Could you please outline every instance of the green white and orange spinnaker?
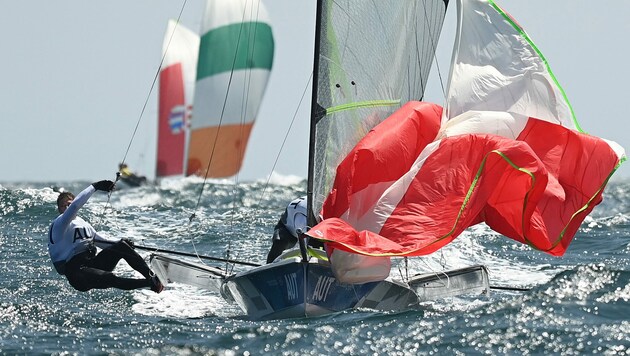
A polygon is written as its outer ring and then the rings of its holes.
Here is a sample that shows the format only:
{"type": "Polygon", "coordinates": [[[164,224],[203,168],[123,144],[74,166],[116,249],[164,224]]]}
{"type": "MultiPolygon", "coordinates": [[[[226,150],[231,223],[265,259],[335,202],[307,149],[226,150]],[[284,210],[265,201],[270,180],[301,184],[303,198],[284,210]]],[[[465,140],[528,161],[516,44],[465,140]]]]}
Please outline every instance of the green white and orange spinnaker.
{"type": "Polygon", "coordinates": [[[237,174],[241,167],[248,141],[262,100],[273,63],[274,42],[266,11],[260,1],[232,0],[214,0],[207,1],[200,31],[201,36],[190,138],[187,159],[186,175],[196,175],[210,177],[229,177],[237,174]]]}

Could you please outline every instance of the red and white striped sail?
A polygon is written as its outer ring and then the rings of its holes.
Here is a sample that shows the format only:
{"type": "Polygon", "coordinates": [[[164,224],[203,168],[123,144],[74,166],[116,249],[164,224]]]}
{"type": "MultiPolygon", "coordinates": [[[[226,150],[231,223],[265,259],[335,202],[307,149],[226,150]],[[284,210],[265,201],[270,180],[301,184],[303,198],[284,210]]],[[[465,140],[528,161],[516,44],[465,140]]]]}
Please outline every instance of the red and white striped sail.
{"type": "Polygon", "coordinates": [[[601,200],[603,189],[614,171],[625,158],[625,152],[618,144],[581,132],[565,94],[539,51],[520,27],[491,0],[458,0],[458,30],[445,111],[436,104],[410,102],[373,129],[361,140],[337,167],[333,185],[320,212],[324,220],[309,231],[309,235],[327,241],[329,248],[372,256],[411,256],[429,254],[449,243],[468,227],[483,222],[499,233],[553,255],[563,255],[583,220],[601,200]]]}
{"type": "Polygon", "coordinates": [[[156,177],[160,177],[183,174],[186,134],[191,108],[194,89],[199,41],[199,36],[195,33],[178,24],[174,20],[170,20],[166,32],[163,45],[163,54],[164,58],[159,77],[159,108],[158,127],[156,177]]]}

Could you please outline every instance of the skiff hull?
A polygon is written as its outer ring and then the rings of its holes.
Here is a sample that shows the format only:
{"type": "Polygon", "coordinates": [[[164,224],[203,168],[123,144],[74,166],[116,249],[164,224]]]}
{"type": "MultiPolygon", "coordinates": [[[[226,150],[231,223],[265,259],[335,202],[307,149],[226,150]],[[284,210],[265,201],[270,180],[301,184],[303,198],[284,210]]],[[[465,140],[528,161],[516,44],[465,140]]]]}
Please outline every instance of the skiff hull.
{"type": "Polygon", "coordinates": [[[300,258],[292,258],[259,267],[228,277],[223,284],[222,291],[224,298],[236,302],[247,314],[250,319],[277,319],[316,316],[352,309],[361,308],[389,311],[406,310],[418,305],[418,299],[415,293],[403,283],[389,280],[359,284],[344,284],[337,281],[327,263],[314,259],[307,263],[303,263],[300,258]]]}
{"type": "Polygon", "coordinates": [[[406,283],[388,278],[382,281],[359,284],[349,284],[341,283],[335,278],[327,261],[315,257],[304,263],[300,257],[282,258],[273,263],[257,267],[229,276],[222,269],[155,254],[150,259],[151,266],[165,284],[176,282],[191,285],[221,294],[225,300],[236,303],[245,313],[248,319],[255,320],[280,319],[319,316],[342,311],[363,308],[384,311],[401,311],[420,308],[423,302],[465,294],[471,295],[489,292],[488,275],[485,266],[474,266],[435,273],[420,274],[413,277],[406,283]]]}

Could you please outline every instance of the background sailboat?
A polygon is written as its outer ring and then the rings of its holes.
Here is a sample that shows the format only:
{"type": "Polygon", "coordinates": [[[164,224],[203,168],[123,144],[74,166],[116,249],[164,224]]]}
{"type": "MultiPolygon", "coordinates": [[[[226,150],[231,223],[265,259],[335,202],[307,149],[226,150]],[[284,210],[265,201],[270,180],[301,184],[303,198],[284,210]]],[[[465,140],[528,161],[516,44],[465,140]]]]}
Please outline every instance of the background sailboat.
{"type": "Polygon", "coordinates": [[[247,145],[266,87],[273,61],[274,45],[272,31],[268,23],[268,16],[262,3],[249,1],[208,0],[202,18],[200,36],[195,40],[195,36],[183,29],[175,31],[170,26],[165,37],[165,66],[161,72],[160,87],[160,135],[158,141],[158,156],[157,177],[181,174],[214,177],[231,177],[240,170],[247,145]],[[170,79],[179,64],[182,68],[183,85],[179,78],[170,79]],[[188,136],[170,132],[177,131],[182,126],[188,136]],[[195,77],[194,87],[188,84],[191,75],[195,77]],[[194,96],[191,116],[189,99],[194,96]],[[189,64],[193,59],[196,63],[196,68],[189,64]],[[168,161],[171,168],[164,168],[168,161]]]}

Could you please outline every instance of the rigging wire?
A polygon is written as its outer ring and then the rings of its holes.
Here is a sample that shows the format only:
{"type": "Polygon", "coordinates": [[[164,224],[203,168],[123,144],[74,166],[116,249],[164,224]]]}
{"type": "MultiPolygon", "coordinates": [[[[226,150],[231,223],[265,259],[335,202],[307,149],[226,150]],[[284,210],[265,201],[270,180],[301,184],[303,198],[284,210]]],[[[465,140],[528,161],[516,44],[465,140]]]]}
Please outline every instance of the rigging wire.
{"type": "MultiPolygon", "coordinates": [[[[123,158],[122,163],[125,163],[128,154],[131,146],[136,134],[140,123],[143,117],[145,111],[148,104],[149,99],[153,91],[158,78],[168,50],[176,29],[180,22],[182,14],[188,0],[183,0],[182,6],[179,13],[177,20],[176,26],[170,36],[167,45],[167,47],[163,54],[159,65],[156,71],[149,91],[147,95],[140,114],[136,123],[134,130],[123,158]]],[[[117,175],[117,180],[120,173],[119,171],[117,175]]]]}
{"type": "MultiPolygon", "coordinates": [[[[200,204],[201,197],[205,188],[207,177],[214,154],[217,142],[217,138],[220,132],[227,104],[227,99],[229,95],[229,88],[231,87],[238,50],[238,45],[237,45],[230,74],[227,90],[225,96],[219,123],[219,129],[216,134],[209,161],[206,169],[203,183],[193,212],[189,218],[189,224],[192,223],[200,204]]],[[[154,89],[161,69],[175,32],[177,28],[175,27],[169,38],[163,55],[161,59],[160,64],[157,70],[137,121],[133,132],[121,163],[125,163],[132,144],[134,140],[148,103],[150,96],[154,89]]],[[[244,100],[242,100],[242,106],[247,108],[248,95],[251,84],[251,75],[244,91],[244,100]]],[[[177,19],[177,26],[180,22],[183,11],[188,1],[184,0],[177,19]]],[[[239,43],[242,36],[244,20],[242,21],[237,43],[239,43]]],[[[110,202],[112,192],[109,192],[107,201],[104,208],[104,213],[110,202]]],[[[121,172],[117,171],[114,183],[116,183],[120,180],[121,172]]],[[[200,257],[193,240],[192,244],[195,254],[200,257]]],[[[257,8],[256,19],[259,17],[260,4],[257,8]]],[[[243,10],[243,20],[245,17],[247,6],[243,10]]],[[[226,255],[229,257],[229,247],[226,255]]],[[[247,49],[249,51],[249,45],[247,49]]],[[[231,225],[233,226],[233,220],[231,225]]],[[[253,4],[252,9],[253,12],[253,4]]]]}
{"type": "MultiPolygon", "coordinates": [[[[312,71],[305,87],[299,102],[294,113],[291,121],[283,139],[281,146],[276,156],[272,167],[270,172],[273,172],[278,162],[294,123],[305,96],[311,83],[313,76],[312,71]]],[[[266,181],[258,201],[257,206],[261,206],[264,197],[268,187],[269,187],[271,178],[271,174],[269,174],[266,181]]]]}
{"type": "MultiPolygon", "coordinates": [[[[271,174],[275,169],[290,133],[291,133],[294,122],[295,123],[297,116],[312,80],[313,76],[312,71],[306,84],[304,90],[296,108],[293,115],[288,127],[285,133],[281,146],[278,151],[275,158],[273,165],[263,187],[257,202],[255,205],[259,210],[262,205],[262,201],[264,198],[270,183],[271,178],[271,174]]],[[[236,195],[235,190],[233,190],[233,195],[236,195]]],[[[225,257],[229,259],[229,254],[225,257]]],[[[233,228],[233,219],[231,225],[233,228]]],[[[233,203],[235,203],[235,199],[233,199],[233,203]]],[[[237,207],[233,207],[234,211],[237,207]]],[[[252,211],[250,214],[254,215],[252,211]]],[[[231,239],[229,243],[231,245],[231,239]]],[[[226,271],[228,270],[226,265],[226,271]]],[[[232,220],[234,217],[232,215],[232,220]]]]}
{"type": "MultiPolygon", "coordinates": [[[[246,83],[241,94],[241,109],[239,137],[243,138],[246,119],[248,112],[249,93],[250,93],[251,86],[252,70],[248,67],[245,79],[246,83]]],[[[251,58],[255,57],[256,35],[259,26],[255,25],[253,33],[248,31],[246,54],[246,58],[251,58]]],[[[236,201],[238,188],[240,168],[235,175],[235,183],[232,190],[232,211],[236,211],[236,201]]],[[[260,2],[258,2],[258,6],[256,6],[256,13],[253,17],[254,6],[253,2],[250,12],[250,18],[256,18],[256,25],[258,23],[260,12],[260,2]]],[[[240,161],[241,167],[243,162],[245,152],[246,144],[239,146],[239,152],[238,157],[242,160],[240,161]]],[[[227,259],[230,259],[231,245],[231,238],[228,241],[228,246],[225,254],[227,259]]],[[[234,221],[235,215],[231,213],[230,224],[230,231],[234,231],[234,221]]],[[[226,272],[228,269],[228,265],[226,262],[226,272]]],[[[253,114],[257,114],[257,111],[253,114]]]]}
{"type": "MultiPolygon", "coordinates": [[[[444,85],[444,81],[442,77],[442,72],[440,68],[439,62],[436,57],[437,47],[436,41],[434,39],[434,35],[431,31],[431,26],[429,26],[429,19],[427,16],[427,7],[426,0],[422,2],[424,8],[423,12],[429,33],[430,44],[432,48],[433,56],[433,60],[435,63],[438,74],[439,81],[441,86],[443,97],[446,98],[446,91],[444,85]]],[[[442,26],[439,27],[442,28],[445,20],[445,15],[442,22],[442,26]]],[[[439,38],[439,32],[438,35],[439,38]]],[[[424,93],[424,87],[423,90],[424,93]]],[[[446,13],[446,8],[445,11],[446,13]]]]}
{"type": "MultiPolygon", "coordinates": [[[[302,95],[294,113],[291,121],[287,129],[280,148],[275,158],[271,171],[273,172],[278,162],[294,123],[310,84],[313,76],[311,71],[309,79],[306,84],[302,95]]],[[[247,83],[244,87],[241,103],[242,103],[241,112],[246,111],[251,84],[251,73],[247,77],[247,83]]],[[[270,184],[271,174],[269,174],[259,198],[256,206],[260,207],[263,199],[270,184]]],[[[236,211],[236,201],[237,189],[239,181],[239,172],[237,172],[235,178],[235,183],[232,195],[233,211],[236,211]]],[[[195,209],[197,211],[207,178],[207,177],[204,180],[195,209]]],[[[226,258],[229,259],[231,246],[231,239],[228,243],[228,248],[226,252],[226,258]]],[[[226,95],[219,125],[220,129],[228,93],[226,95]]],[[[208,173],[215,147],[213,145],[211,157],[206,170],[206,175],[208,173]]],[[[234,69],[235,63],[233,63],[230,80],[228,84],[228,91],[232,81],[232,76],[234,69]]],[[[235,216],[232,213],[230,226],[233,230],[235,216]]],[[[255,18],[258,19],[259,15],[260,6],[256,6],[257,12],[255,18]]],[[[195,218],[195,212],[190,217],[190,223],[195,218]]],[[[241,124],[244,124],[244,116],[241,114],[241,124]]],[[[251,47],[251,53],[254,53],[254,47],[251,47]]],[[[253,38],[256,38],[254,31],[253,38]]],[[[241,34],[239,32],[239,42],[241,34]]],[[[249,52],[250,47],[246,48],[249,52]]],[[[255,47],[255,41],[252,41],[255,47]]],[[[196,250],[193,242],[193,248],[196,250]]],[[[226,266],[226,272],[229,266],[226,266]]],[[[216,137],[215,142],[216,145],[216,137]]]]}
{"type": "MultiPolygon", "coordinates": [[[[199,207],[201,198],[205,189],[211,165],[214,155],[217,143],[217,138],[220,134],[221,129],[227,104],[227,100],[233,80],[234,71],[236,60],[236,53],[235,53],[229,78],[228,85],[223,104],[218,127],[213,144],[210,151],[210,157],[205,172],[204,178],[197,200],[194,210],[189,219],[191,223],[196,216],[196,212],[199,207]]],[[[422,2],[424,10],[423,13],[429,34],[429,44],[432,50],[439,77],[443,95],[446,96],[443,80],[440,67],[435,55],[437,50],[437,46],[432,29],[427,25],[431,22],[427,13],[428,7],[426,0],[422,2]]],[[[280,150],[275,160],[271,170],[273,172],[279,160],[280,155],[283,149],[294,122],[297,116],[297,112],[301,106],[304,97],[308,88],[308,83],[302,97],[283,140],[280,150]]],[[[270,184],[271,175],[268,175],[265,185],[260,195],[257,205],[260,206],[270,184]]],[[[245,105],[248,100],[248,95],[251,82],[251,77],[249,75],[247,84],[244,87],[242,105],[245,105]]],[[[237,173],[235,179],[235,185],[232,194],[233,212],[235,209],[237,189],[239,178],[237,173]]],[[[238,37],[239,44],[243,33],[243,26],[241,26],[238,37]]],[[[230,250],[229,244],[225,255],[229,258],[230,250]]],[[[232,214],[230,226],[234,226],[234,216],[232,214]]],[[[314,74],[312,72],[308,82],[310,83],[314,74]]],[[[243,115],[241,115],[241,122],[244,121],[243,115]]],[[[243,11],[243,19],[245,15],[245,8],[243,11]]],[[[246,48],[249,52],[250,47],[246,48]]],[[[255,17],[258,18],[258,12],[255,17]]],[[[240,111],[243,112],[243,107],[240,111]]],[[[238,51],[238,45],[236,50],[238,51]]]]}
{"type": "MultiPolygon", "coordinates": [[[[180,22],[182,15],[187,3],[187,0],[183,0],[181,8],[177,18],[176,26],[170,36],[166,47],[167,47],[163,54],[155,74],[153,80],[138,118],[128,145],[120,165],[125,163],[128,154],[137,132],[139,126],[142,119],[152,93],[155,87],[156,82],[163,64],[171,42],[175,32],[176,28],[180,22]]],[[[107,199],[103,208],[103,210],[100,216],[102,218],[106,213],[111,201],[111,197],[115,189],[113,189],[107,193],[107,199]]],[[[121,176],[120,168],[116,173],[116,177],[114,181],[114,188],[121,176]]],[[[100,225],[101,221],[99,218],[95,225],[100,225]]]]}
{"type": "MultiPolygon", "coordinates": [[[[217,130],[213,142],[210,152],[210,156],[208,162],[204,175],[204,177],[194,210],[189,219],[190,223],[195,217],[195,213],[199,207],[201,198],[207,182],[211,164],[212,163],[219,135],[221,131],[223,121],[229,95],[232,84],[239,46],[243,30],[243,22],[241,22],[237,39],[237,44],[233,58],[231,69],[222,107],[217,130]]],[[[243,11],[243,20],[245,15],[245,8],[243,11]]]]}
{"type": "MultiPolygon", "coordinates": [[[[152,83],[148,92],[135,126],[122,160],[121,165],[125,163],[126,159],[136,135],[138,129],[141,122],[149,100],[152,93],[154,89],[167,53],[175,33],[175,31],[180,22],[182,15],[187,3],[187,0],[183,0],[183,2],[179,14],[178,14],[176,26],[170,36],[165,50],[160,61],[160,63],[155,73],[152,83]]],[[[107,200],[104,207],[103,214],[104,214],[110,202],[113,191],[108,192],[107,200]]],[[[114,181],[114,186],[120,179],[121,174],[120,169],[116,173],[116,177],[114,181]]]]}
{"type": "MultiPolygon", "coordinates": [[[[208,179],[208,174],[213,160],[216,147],[221,130],[230,91],[234,77],[234,72],[245,25],[245,17],[248,6],[246,4],[243,10],[240,26],[228,82],[224,98],[218,125],[210,152],[208,163],[204,174],[204,178],[198,195],[195,207],[189,218],[189,224],[191,224],[195,217],[208,179]]],[[[248,68],[248,80],[243,90],[241,105],[241,136],[242,138],[244,120],[247,108],[248,96],[251,85],[251,68],[248,68]]],[[[236,188],[238,181],[238,171],[235,180],[235,188],[232,190],[233,202],[232,211],[236,210],[235,203],[236,188]]],[[[226,259],[229,259],[231,247],[231,239],[229,239],[226,251],[226,259]]],[[[257,1],[256,13],[255,20],[259,19],[260,1],[257,1]]],[[[230,224],[232,231],[234,226],[234,214],[231,214],[230,224]]],[[[250,58],[250,46],[246,46],[246,58],[250,58]]],[[[194,251],[198,255],[197,249],[193,241],[192,243],[194,251]]],[[[252,1],[251,11],[253,12],[254,8],[254,1],[252,1]]],[[[252,39],[251,33],[247,43],[252,39]]],[[[226,271],[228,270],[228,266],[226,262],[226,271]]],[[[252,15],[250,12],[250,18],[254,18],[252,15]]],[[[255,52],[252,49],[251,56],[255,52]]],[[[254,26],[256,31],[258,26],[254,26]]]]}

